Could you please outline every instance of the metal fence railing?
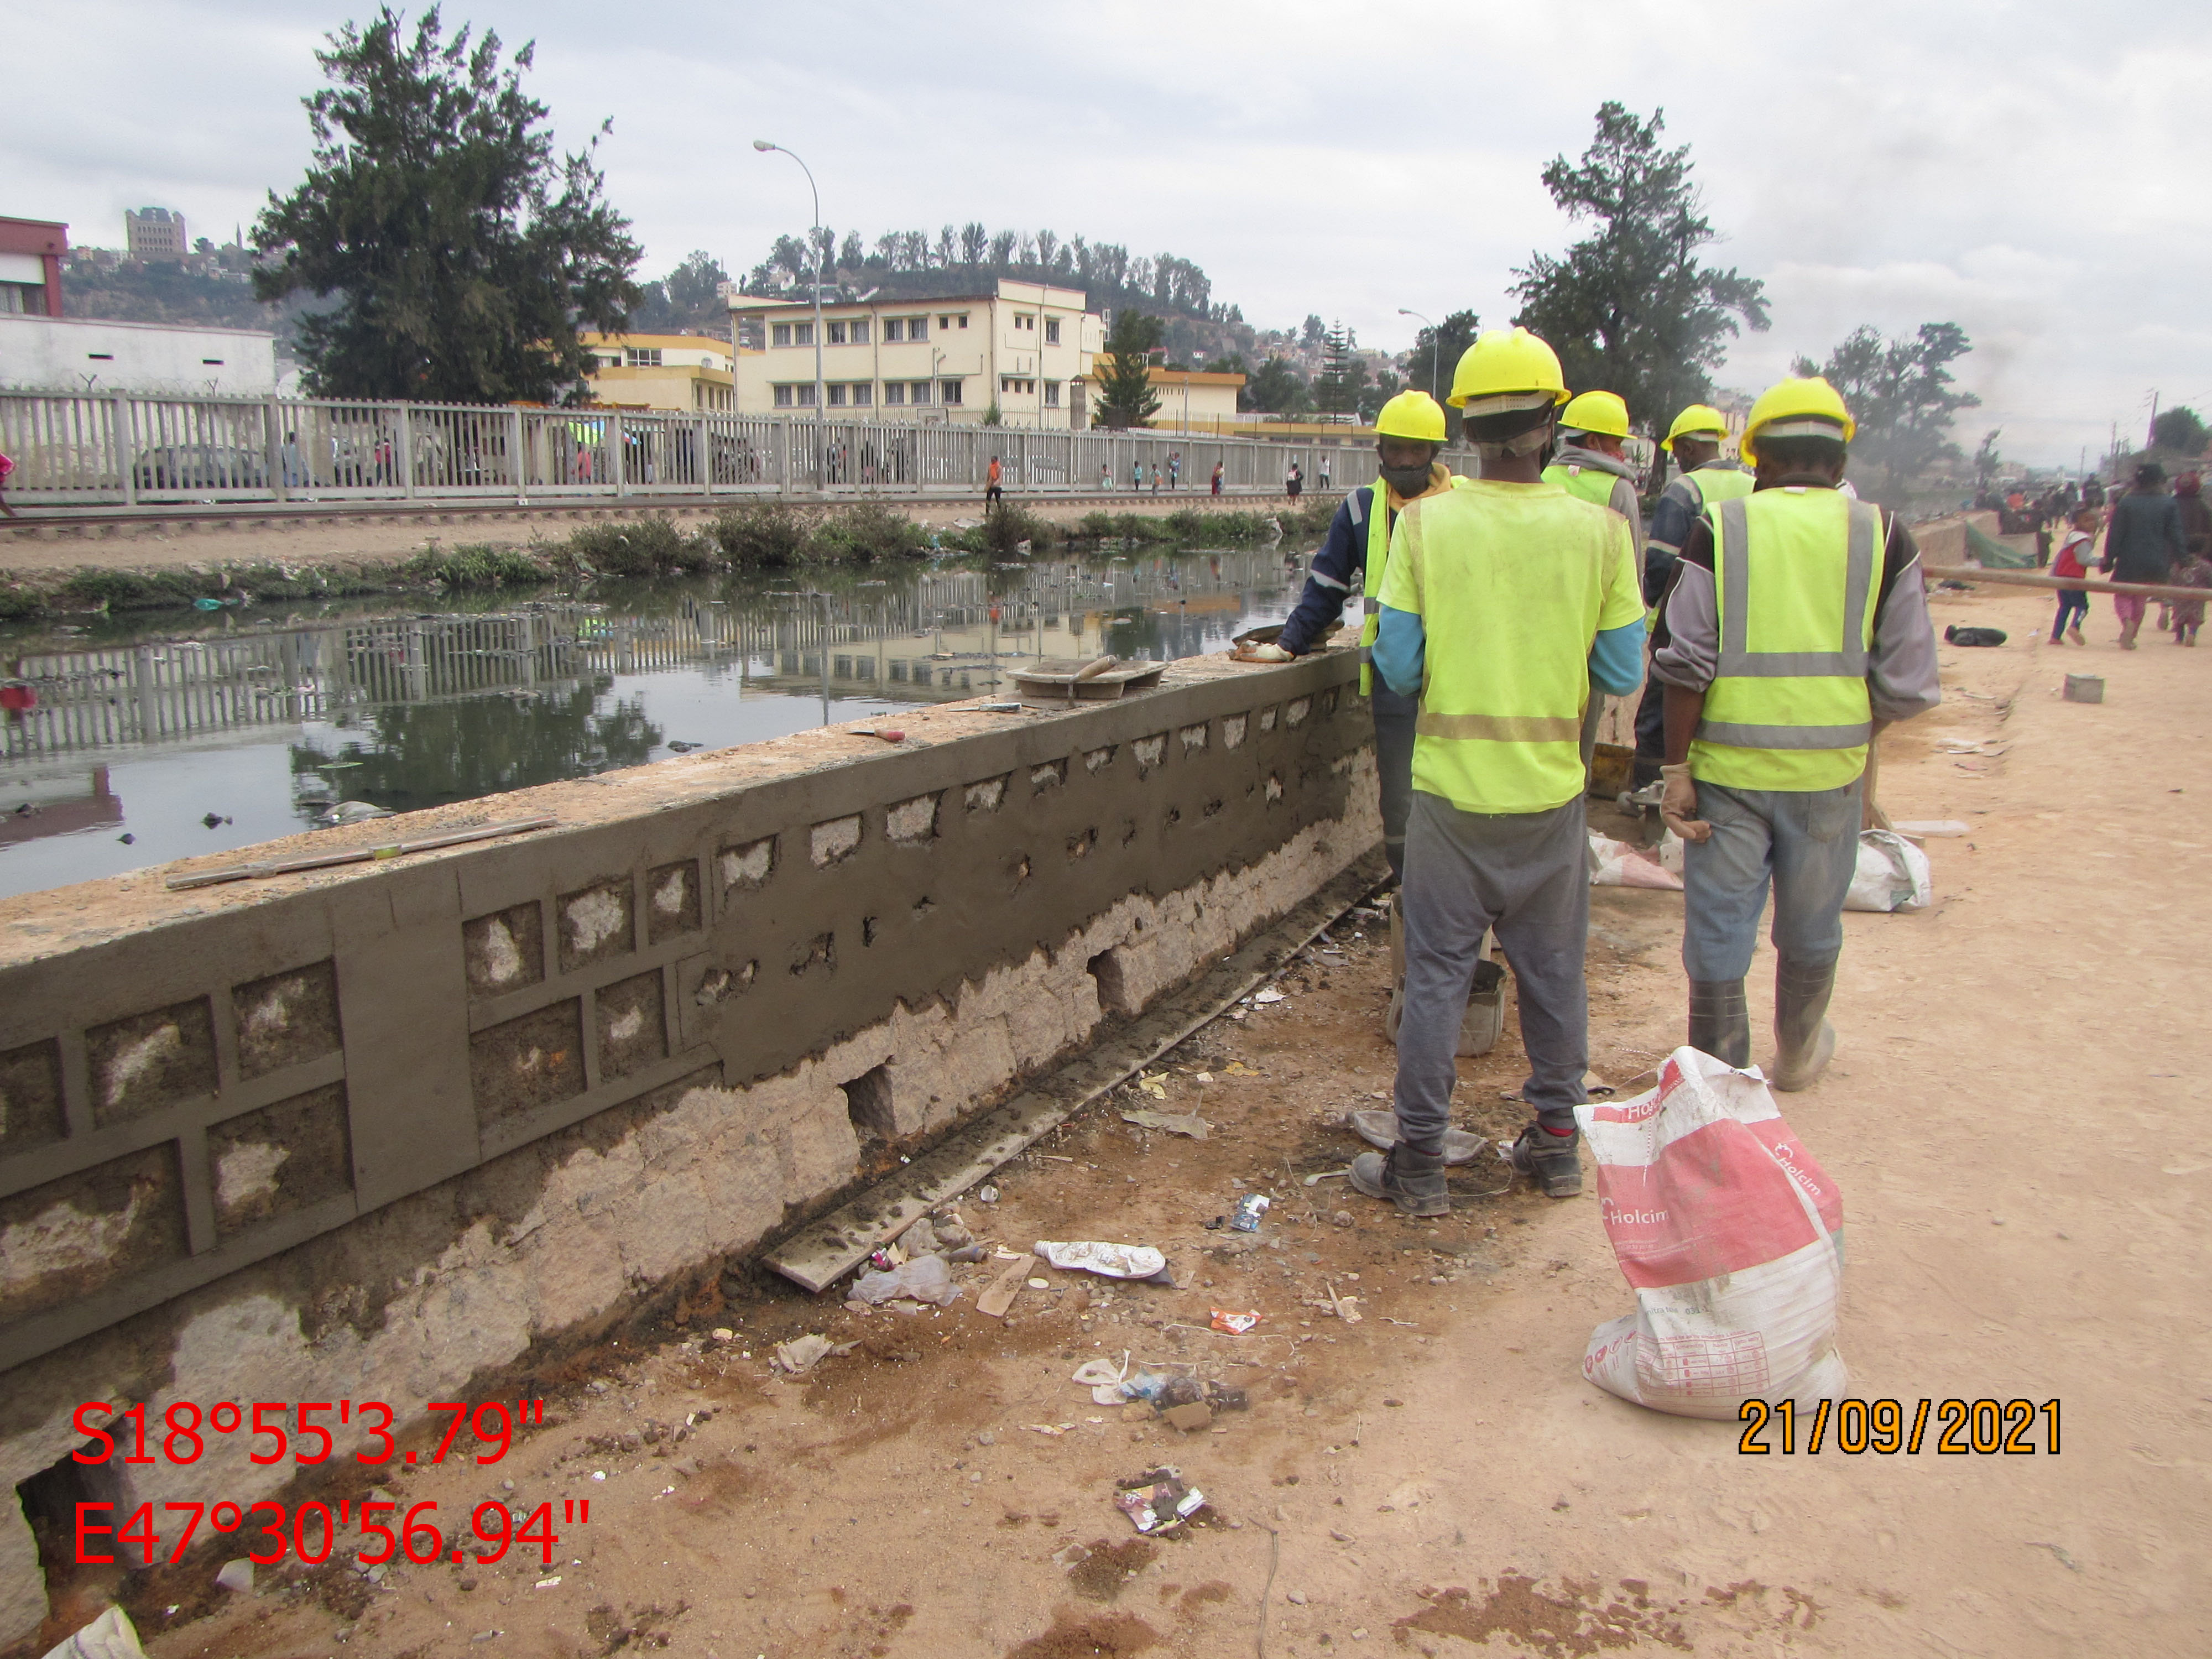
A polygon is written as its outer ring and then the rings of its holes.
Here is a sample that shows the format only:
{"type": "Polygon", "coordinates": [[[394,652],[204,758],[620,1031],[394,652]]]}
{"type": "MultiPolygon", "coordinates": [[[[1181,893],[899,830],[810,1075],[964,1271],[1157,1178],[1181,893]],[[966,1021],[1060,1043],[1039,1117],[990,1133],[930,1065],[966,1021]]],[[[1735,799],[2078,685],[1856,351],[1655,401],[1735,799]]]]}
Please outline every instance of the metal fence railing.
{"type": "Polygon", "coordinates": [[[308,501],[550,500],[568,497],[826,496],[980,493],[994,455],[1009,492],[1152,492],[1155,468],[1163,490],[1205,495],[1218,463],[1225,495],[1279,495],[1294,460],[1312,488],[1324,471],[1340,489],[1373,481],[1375,453],[1362,442],[1302,437],[1287,442],[1176,432],[1045,431],[977,425],[769,417],[720,411],[672,412],[322,400],[197,398],[58,392],[0,391],[0,448],[17,464],[8,489],[15,503],[50,506],[308,501]]]}

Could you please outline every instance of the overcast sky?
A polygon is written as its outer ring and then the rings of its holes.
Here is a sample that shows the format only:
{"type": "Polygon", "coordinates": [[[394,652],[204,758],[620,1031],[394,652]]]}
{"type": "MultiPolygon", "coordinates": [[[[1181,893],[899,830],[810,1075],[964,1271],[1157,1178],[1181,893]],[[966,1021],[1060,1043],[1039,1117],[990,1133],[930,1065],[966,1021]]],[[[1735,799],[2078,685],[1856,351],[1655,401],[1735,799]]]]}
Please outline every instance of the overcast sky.
{"type": "MultiPolygon", "coordinates": [[[[822,188],[824,222],[866,234],[967,222],[1058,231],[1194,258],[1255,324],[1341,317],[1368,346],[1404,347],[1416,326],[1398,307],[1508,319],[1510,267],[1575,238],[1537,178],[1550,156],[1582,151],[1601,100],[1665,110],[1671,139],[1691,144],[1723,262],[1766,281],[1774,327],[1738,343],[1721,380],[1754,390],[1866,321],[1892,332],[1954,319],[1976,343],[1960,376],[1986,403],[1958,423],[1968,447],[1993,426],[2008,456],[2067,465],[2147,419],[2152,392],[2212,416],[2212,196],[2197,179],[2212,100],[2212,33],[2203,9],[2146,3],[1894,3],[1780,7],[1590,0],[1574,7],[1097,0],[915,6],[461,0],[445,13],[538,45],[532,85],[572,144],[611,116],[603,152],[611,198],[634,220],[653,276],[702,246],[740,275],[811,214],[799,169],[748,144],[766,136],[805,155],[822,188]]],[[[69,220],[75,241],[118,246],[126,206],[170,205],[219,241],[302,172],[309,137],[298,99],[318,82],[312,53],[326,32],[367,9],[260,0],[4,0],[8,95],[0,100],[1,213],[69,220]]]]}

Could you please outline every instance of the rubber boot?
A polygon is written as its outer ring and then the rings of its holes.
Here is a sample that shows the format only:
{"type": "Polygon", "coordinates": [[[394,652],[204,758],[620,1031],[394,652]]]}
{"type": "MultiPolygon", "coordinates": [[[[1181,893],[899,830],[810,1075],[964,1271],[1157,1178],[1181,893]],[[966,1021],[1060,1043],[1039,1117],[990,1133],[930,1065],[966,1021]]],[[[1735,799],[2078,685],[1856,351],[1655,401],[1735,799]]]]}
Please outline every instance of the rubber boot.
{"type": "Polygon", "coordinates": [[[1508,1158],[1516,1170],[1529,1176],[1549,1198],[1562,1199],[1577,1196],[1583,1188],[1577,1148],[1580,1138],[1578,1130],[1564,1136],[1554,1135],[1538,1123],[1530,1123],[1508,1151],[1508,1158]]]}
{"type": "Polygon", "coordinates": [[[1387,1152],[1360,1153],[1349,1167],[1349,1186],[1364,1195],[1392,1201],[1401,1213],[1421,1217],[1449,1214],[1449,1206],[1444,1158],[1441,1153],[1419,1153],[1400,1141],[1387,1152]]]}
{"type": "Polygon", "coordinates": [[[1691,981],[1687,1044],[1739,1069],[1750,1063],[1750,1031],[1744,981],[1739,979],[1729,981],[1691,981]]]}
{"type": "Polygon", "coordinates": [[[1833,961],[1815,966],[1784,959],[1777,963],[1775,1030],[1777,1053],[1771,1082],[1773,1088],[1788,1093],[1803,1090],[1816,1081],[1832,1058],[1836,1044],[1836,1032],[1825,1017],[1832,993],[1836,969],[1833,961]]]}

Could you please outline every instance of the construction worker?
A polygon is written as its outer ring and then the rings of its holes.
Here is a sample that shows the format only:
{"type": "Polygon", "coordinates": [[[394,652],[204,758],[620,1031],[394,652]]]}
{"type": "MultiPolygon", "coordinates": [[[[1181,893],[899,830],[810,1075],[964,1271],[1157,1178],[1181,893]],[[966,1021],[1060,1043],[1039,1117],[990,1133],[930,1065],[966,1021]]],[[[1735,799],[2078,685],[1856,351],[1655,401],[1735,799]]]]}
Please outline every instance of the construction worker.
{"type": "Polygon", "coordinates": [[[1638,547],[1644,544],[1643,523],[1633,466],[1625,457],[1625,444],[1629,434],[1629,414],[1624,400],[1611,392],[1585,392],[1572,398],[1559,414],[1559,449],[1543,475],[1545,481],[1559,483],[1582,499],[1611,507],[1628,520],[1638,547]]]}
{"type": "Polygon", "coordinates": [[[1717,502],[1691,526],[1666,597],[1652,664],[1666,686],[1662,819],[1686,840],[1684,960],[1690,982],[1690,1044],[1737,1067],[1751,1062],[1745,982],[1771,884],[1777,964],[1772,1085],[1796,1091],[1816,1080],[1833,1051],[1836,1034],[1826,1018],[1842,942],[1840,912],[1855,871],[1858,833],[1871,806],[1862,789],[1873,741],[1885,726],[1923,712],[1940,702],[1936,654],[1917,545],[1902,521],[1839,490],[1855,422],[1826,380],[1788,379],[1765,392],[1752,409],[1741,449],[1756,471],[1753,493],[1717,502]]]}
{"type": "Polygon", "coordinates": [[[1303,594],[1275,641],[1245,653],[1259,660],[1286,661],[1308,653],[1333,633],[1355,585],[1367,598],[1367,614],[1362,627],[1361,693],[1371,698],[1385,846],[1394,880],[1401,878],[1407,813],[1410,804],[1417,701],[1376,683],[1367,656],[1376,636],[1375,597],[1382,586],[1395,518],[1408,501],[1448,489],[1452,477],[1437,459],[1447,437],[1443,408],[1425,392],[1407,390],[1389,399],[1378,414],[1376,447],[1381,475],[1376,484],[1352,489],[1338,507],[1322,549],[1314,556],[1303,594]],[[1377,491],[1382,497],[1382,511],[1375,510],[1377,491]]]}
{"type": "Polygon", "coordinates": [[[1395,1145],[1354,1160],[1349,1179],[1358,1190],[1417,1216],[1448,1211],[1443,1144],[1455,1075],[1454,1048],[1483,939],[1494,927],[1518,981],[1521,1027],[1531,1072],[1522,1092],[1536,1115],[1511,1150],[1512,1161],[1553,1197],[1574,1196],[1582,1186],[1573,1109],[1583,1101],[1588,1046],[1584,953],[1589,893],[1579,735],[1593,686],[1623,694],[1640,680],[1644,634],[1636,548],[1625,519],[1541,478],[1565,388],[1556,354],[1524,328],[1482,334],[1456,365],[1449,402],[1462,409],[1483,474],[1407,504],[1393,533],[1371,659],[1381,678],[1398,696],[1419,698],[1403,884],[1397,903],[1406,937],[1405,1007],[1398,1042],[1395,1145]]]}
{"type": "MultiPolygon", "coordinates": [[[[1725,416],[1706,404],[1691,404],[1678,414],[1660,447],[1674,459],[1678,475],[1668,483],[1654,509],[1644,545],[1644,588],[1655,626],[1660,601],[1692,523],[1714,502],[1750,495],[1753,482],[1751,471],[1738,462],[1720,459],[1720,447],[1729,434],[1725,416]]],[[[1635,787],[1641,788],[1658,781],[1663,759],[1663,683],[1655,673],[1649,678],[1636,717],[1635,787]]]]}

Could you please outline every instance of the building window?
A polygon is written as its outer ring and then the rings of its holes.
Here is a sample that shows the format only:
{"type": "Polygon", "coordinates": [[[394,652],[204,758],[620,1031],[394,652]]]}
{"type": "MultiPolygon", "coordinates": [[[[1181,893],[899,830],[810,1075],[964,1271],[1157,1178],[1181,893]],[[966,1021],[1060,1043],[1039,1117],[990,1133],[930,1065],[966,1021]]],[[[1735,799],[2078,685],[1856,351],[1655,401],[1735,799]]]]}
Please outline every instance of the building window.
{"type": "Polygon", "coordinates": [[[875,677],[875,663],[872,659],[862,658],[855,659],[854,665],[854,678],[872,681],[875,677]]]}
{"type": "Polygon", "coordinates": [[[628,366],[634,368],[647,367],[658,368],[662,366],[662,354],[659,349],[624,348],[624,357],[628,366]]]}
{"type": "Polygon", "coordinates": [[[909,393],[910,403],[919,405],[926,405],[932,402],[932,383],[927,381],[911,383],[909,393]]]}
{"type": "Polygon", "coordinates": [[[851,387],[851,403],[857,406],[870,406],[872,401],[872,383],[854,383],[851,387]]]}
{"type": "Polygon", "coordinates": [[[942,382],[940,401],[946,405],[961,405],[963,402],[963,383],[958,380],[947,380],[942,382]]]}
{"type": "Polygon", "coordinates": [[[886,343],[901,342],[904,337],[904,324],[902,319],[891,318],[884,319],[884,339],[886,343]]]}
{"type": "Polygon", "coordinates": [[[863,345],[870,343],[871,322],[866,319],[852,320],[848,325],[850,344],[863,345]]]}
{"type": "Polygon", "coordinates": [[[814,325],[811,323],[801,323],[793,325],[793,343],[798,346],[811,346],[815,342],[814,325]]]}
{"type": "Polygon", "coordinates": [[[1045,324],[1045,340],[1048,344],[1058,344],[1060,341],[1060,320],[1057,319],[1048,319],[1045,324]]]}
{"type": "Polygon", "coordinates": [[[903,659],[892,659],[888,665],[890,680],[905,682],[908,677],[907,662],[903,659]]]}
{"type": "Polygon", "coordinates": [[[789,347],[792,343],[792,325],[787,324],[776,324],[771,327],[771,337],[773,345],[776,347],[789,347]]]}
{"type": "Polygon", "coordinates": [[[952,325],[952,317],[949,314],[939,315],[939,326],[941,331],[950,330],[952,325]]]}
{"type": "Polygon", "coordinates": [[[826,323],[826,343],[830,346],[846,343],[847,324],[842,320],[826,323]]]}
{"type": "Polygon", "coordinates": [[[816,401],[816,386],[810,383],[801,383],[795,387],[796,404],[805,407],[813,407],[816,401]]]}
{"type": "Polygon", "coordinates": [[[909,341],[921,341],[928,339],[928,319],[925,316],[908,319],[908,337],[909,341]]]}
{"type": "Polygon", "coordinates": [[[1060,397],[1061,383],[1048,380],[1044,384],[1044,406],[1048,408],[1057,408],[1060,406],[1060,397]]]}
{"type": "Polygon", "coordinates": [[[785,384],[778,384],[773,386],[774,405],[778,408],[788,408],[794,405],[793,386],[785,384]]]}
{"type": "Polygon", "coordinates": [[[957,319],[958,328],[964,330],[969,326],[969,318],[967,313],[959,313],[957,319]]]}
{"type": "Polygon", "coordinates": [[[1025,313],[1016,313],[1013,318],[1013,325],[1018,330],[1034,330],[1036,324],[1036,318],[1025,313]]]}
{"type": "Polygon", "coordinates": [[[847,386],[841,383],[831,383],[827,387],[827,399],[830,405],[835,407],[845,406],[847,400],[847,386]]]}
{"type": "Polygon", "coordinates": [[[887,406],[905,404],[907,387],[904,383],[896,382],[886,382],[884,387],[884,403],[887,406]]]}

